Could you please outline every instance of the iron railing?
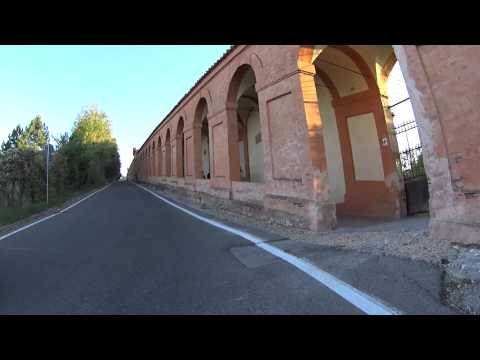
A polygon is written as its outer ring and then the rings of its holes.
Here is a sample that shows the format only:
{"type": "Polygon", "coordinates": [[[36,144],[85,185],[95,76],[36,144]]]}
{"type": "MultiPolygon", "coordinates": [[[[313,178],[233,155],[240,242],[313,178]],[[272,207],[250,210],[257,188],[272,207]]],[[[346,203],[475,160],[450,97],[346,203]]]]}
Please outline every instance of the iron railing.
{"type": "Polygon", "coordinates": [[[421,145],[415,147],[406,149],[406,150],[400,152],[400,156],[401,170],[404,180],[407,181],[426,177],[424,166],[422,153],[422,149],[421,145]]]}
{"type": "MultiPolygon", "coordinates": [[[[415,119],[407,118],[402,121],[397,123],[394,128],[395,135],[397,138],[399,146],[399,152],[401,172],[405,181],[408,181],[420,178],[426,178],[422,153],[422,147],[419,141],[417,126],[415,119]],[[414,139],[412,142],[412,134],[414,139]]],[[[390,110],[397,106],[411,100],[406,98],[389,107],[390,110]]],[[[394,111],[391,112],[395,115],[394,111]]]]}

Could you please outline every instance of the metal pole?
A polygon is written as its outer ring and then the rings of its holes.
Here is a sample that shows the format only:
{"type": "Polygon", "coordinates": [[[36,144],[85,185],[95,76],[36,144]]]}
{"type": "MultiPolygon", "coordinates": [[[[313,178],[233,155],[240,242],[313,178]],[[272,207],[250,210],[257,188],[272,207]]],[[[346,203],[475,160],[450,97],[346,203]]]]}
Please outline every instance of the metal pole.
{"type": "Polygon", "coordinates": [[[49,165],[49,134],[47,137],[47,148],[46,165],[46,201],[48,205],[49,197],[48,180],[48,176],[49,168],[48,163],[49,165]]]}

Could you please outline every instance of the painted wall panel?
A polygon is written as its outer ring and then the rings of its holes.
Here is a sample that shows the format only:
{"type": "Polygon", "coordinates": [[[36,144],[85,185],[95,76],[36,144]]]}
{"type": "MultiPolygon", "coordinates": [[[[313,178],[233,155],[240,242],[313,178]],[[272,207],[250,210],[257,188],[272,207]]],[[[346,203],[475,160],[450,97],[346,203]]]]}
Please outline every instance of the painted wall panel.
{"type": "Polygon", "coordinates": [[[354,167],[355,180],[384,181],[384,174],[379,142],[373,113],[368,113],[347,118],[349,135],[352,148],[352,152],[354,167]]]}

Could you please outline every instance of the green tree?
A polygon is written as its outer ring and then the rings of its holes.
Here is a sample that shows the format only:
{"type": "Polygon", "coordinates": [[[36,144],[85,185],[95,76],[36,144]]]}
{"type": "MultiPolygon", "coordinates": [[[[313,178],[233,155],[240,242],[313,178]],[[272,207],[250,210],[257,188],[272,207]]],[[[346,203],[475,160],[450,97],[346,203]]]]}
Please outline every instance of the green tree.
{"type": "Polygon", "coordinates": [[[24,131],[20,125],[17,125],[8,136],[8,140],[3,142],[2,141],[1,149],[1,153],[5,155],[7,151],[11,149],[16,149],[18,145],[19,140],[22,135],[24,131]]]}
{"type": "Polygon", "coordinates": [[[49,181],[53,188],[56,193],[60,194],[64,193],[65,189],[66,181],[66,167],[67,169],[66,158],[62,152],[58,152],[53,158],[51,169],[49,173],[49,181]]]}
{"type": "Polygon", "coordinates": [[[69,142],[70,136],[67,131],[66,133],[61,134],[57,137],[54,137],[54,140],[56,144],[56,148],[57,152],[59,150],[65,145],[69,142]]]}
{"type": "MultiPolygon", "coordinates": [[[[120,160],[116,141],[112,136],[110,122],[104,112],[98,111],[95,107],[81,112],[74,124],[71,134],[65,133],[54,139],[56,143],[56,151],[49,172],[49,189],[60,195],[66,190],[78,190],[85,187],[102,185],[107,181],[111,181],[120,177],[120,160]]],[[[37,202],[45,199],[46,175],[45,165],[46,161],[45,146],[48,140],[48,129],[37,115],[24,130],[18,125],[9,136],[8,140],[2,144],[2,156],[0,156],[0,206],[14,207],[23,206],[25,202],[37,202]]]]}
{"type": "Polygon", "coordinates": [[[412,176],[415,177],[424,176],[425,174],[424,164],[423,159],[423,154],[421,154],[415,159],[414,159],[412,164],[411,165],[412,176]]]}
{"type": "Polygon", "coordinates": [[[111,129],[111,125],[109,120],[104,112],[100,111],[96,107],[91,107],[80,114],[75,123],[70,140],[84,144],[89,144],[107,142],[112,142],[113,140],[111,129]]]}
{"type": "Polygon", "coordinates": [[[45,194],[45,157],[43,153],[30,149],[9,149],[6,153],[0,160],[0,198],[2,205],[9,207],[21,206],[26,202],[34,202],[44,198],[45,194]]]}
{"type": "Polygon", "coordinates": [[[30,123],[25,130],[19,125],[12,130],[8,137],[7,141],[2,143],[0,162],[0,203],[4,206],[12,207],[24,205],[25,201],[30,202],[36,201],[44,196],[45,172],[45,156],[41,150],[46,143],[48,132],[40,117],[36,117],[30,123]]]}
{"type": "Polygon", "coordinates": [[[65,183],[70,187],[77,188],[88,186],[101,185],[107,181],[111,181],[119,177],[120,171],[120,163],[117,144],[111,133],[111,124],[105,113],[93,107],[81,112],[74,125],[70,136],[67,143],[65,133],[62,140],[56,140],[57,144],[61,144],[58,156],[63,157],[65,183]]]}
{"type": "Polygon", "coordinates": [[[25,129],[19,139],[19,148],[24,149],[30,149],[39,151],[43,149],[47,143],[48,137],[48,129],[41,119],[41,116],[36,116],[25,129]]]}

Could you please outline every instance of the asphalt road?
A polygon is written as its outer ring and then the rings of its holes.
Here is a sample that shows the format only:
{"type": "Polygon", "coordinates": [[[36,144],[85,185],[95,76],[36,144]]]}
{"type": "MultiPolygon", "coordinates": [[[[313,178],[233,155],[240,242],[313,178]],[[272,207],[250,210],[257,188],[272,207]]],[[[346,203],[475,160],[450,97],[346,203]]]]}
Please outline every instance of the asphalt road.
{"type": "Polygon", "coordinates": [[[255,246],[246,240],[194,218],[164,203],[150,194],[129,183],[116,183],[66,212],[0,241],[0,314],[362,314],[359,310],[324,286],[291,265],[282,261],[266,262],[257,266],[247,266],[234,255],[242,249],[255,246]]]}

